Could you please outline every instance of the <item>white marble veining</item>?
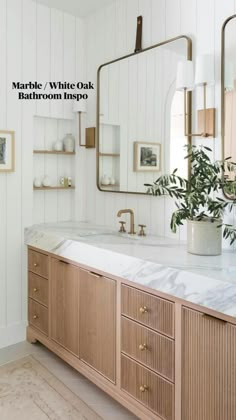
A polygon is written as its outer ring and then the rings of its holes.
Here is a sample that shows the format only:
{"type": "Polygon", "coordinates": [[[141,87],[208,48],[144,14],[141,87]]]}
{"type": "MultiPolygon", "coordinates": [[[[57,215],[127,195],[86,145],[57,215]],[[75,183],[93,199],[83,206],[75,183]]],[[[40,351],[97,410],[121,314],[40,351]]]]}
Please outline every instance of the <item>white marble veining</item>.
{"type": "Polygon", "coordinates": [[[178,244],[174,240],[150,236],[142,238],[114,232],[114,230],[87,223],[65,222],[66,223],[35,225],[25,230],[25,244],[41,249],[108,273],[168,294],[218,311],[236,317],[236,254],[232,252],[226,252],[217,257],[209,257],[195,256],[187,253],[185,244],[178,244]]]}

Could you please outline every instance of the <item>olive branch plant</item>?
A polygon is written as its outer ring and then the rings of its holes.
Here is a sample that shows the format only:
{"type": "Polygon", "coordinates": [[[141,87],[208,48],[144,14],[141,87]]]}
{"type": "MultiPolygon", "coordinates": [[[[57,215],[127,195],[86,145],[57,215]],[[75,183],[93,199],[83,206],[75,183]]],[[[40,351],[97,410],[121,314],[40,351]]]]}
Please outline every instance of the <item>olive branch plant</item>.
{"type": "Polygon", "coordinates": [[[221,177],[226,171],[231,172],[235,172],[236,168],[236,164],[230,161],[231,158],[227,158],[222,161],[212,162],[207,152],[213,152],[209,147],[203,146],[186,146],[188,153],[185,159],[190,159],[192,171],[189,179],[182,178],[178,174],[178,169],[176,169],[169,175],[162,175],[152,184],[144,184],[147,188],[147,193],[156,196],[168,195],[175,200],[177,210],[173,212],[170,225],[173,232],[176,233],[177,227],[183,225],[184,220],[189,220],[202,221],[207,220],[212,222],[219,221],[218,228],[223,227],[223,237],[230,240],[231,246],[236,240],[236,228],[232,225],[223,222],[223,217],[227,208],[231,213],[236,203],[235,195],[236,191],[236,181],[232,181],[226,176],[221,177]],[[224,194],[219,195],[225,191],[229,193],[235,198],[230,201],[223,198],[224,194]]]}

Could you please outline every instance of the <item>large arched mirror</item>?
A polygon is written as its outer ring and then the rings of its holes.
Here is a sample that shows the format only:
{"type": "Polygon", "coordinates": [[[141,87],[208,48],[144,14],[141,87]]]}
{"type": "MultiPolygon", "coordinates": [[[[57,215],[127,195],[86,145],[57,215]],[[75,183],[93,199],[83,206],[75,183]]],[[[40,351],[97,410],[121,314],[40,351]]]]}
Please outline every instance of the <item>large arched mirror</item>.
{"type": "Polygon", "coordinates": [[[232,164],[236,162],[236,15],[233,15],[226,20],[223,26],[222,33],[222,152],[223,158],[229,158],[229,162],[232,162],[226,170],[224,175],[231,182],[225,191],[226,196],[230,199],[236,199],[236,165],[232,164]]]}
{"type": "MultiPolygon", "coordinates": [[[[181,61],[191,60],[191,40],[187,37],[181,36],[141,51],[102,65],[98,71],[97,126],[97,185],[100,190],[105,191],[146,194],[145,183],[152,183],[161,175],[178,167],[182,173],[187,176],[188,172],[188,161],[184,158],[186,151],[183,146],[192,140],[184,136],[184,99],[183,92],[176,92],[176,84],[177,64],[181,61]]],[[[191,92],[189,98],[188,126],[191,127],[191,92]]]]}

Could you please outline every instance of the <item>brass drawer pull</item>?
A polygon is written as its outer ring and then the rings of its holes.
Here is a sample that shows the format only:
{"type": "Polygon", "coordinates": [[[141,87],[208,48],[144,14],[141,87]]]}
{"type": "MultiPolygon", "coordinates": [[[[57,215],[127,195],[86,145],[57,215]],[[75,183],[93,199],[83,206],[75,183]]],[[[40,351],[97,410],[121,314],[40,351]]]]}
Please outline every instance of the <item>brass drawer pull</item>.
{"type": "Polygon", "coordinates": [[[33,267],[38,267],[40,265],[37,263],[32,264],[35,266],[33,267]]]}
{"type": "Polygon", "coordinates": [[[38,319],[38,317],[39,316],[35,315],[34,314],[33,319],[37,320],[35,319],[38,319]]]}
{"type": "Polygon", "coordinates": [[[141,385],[139,389],[143,394],[145,391],[149,391],[147,390],[149,389],[147,385],[141,385]]]}
{"type": "Polygon", "coordinates": [[[148,348],[146,344],[140,344],[139,346],[139,350],[142,351],[149,349],[148,348]]]}
{"type": "Polygon", "coordinates": [[[148,312],[148,310],[146,306],[143,306],[142,308],[141,306],[139,310],[141,314],[144,314],[148,312]]]}
{"type": "Polygon", "coordinates": [[[35,288],[33,290],[35,293],[39,291],[37,290],[39,289],[35,288]]]}

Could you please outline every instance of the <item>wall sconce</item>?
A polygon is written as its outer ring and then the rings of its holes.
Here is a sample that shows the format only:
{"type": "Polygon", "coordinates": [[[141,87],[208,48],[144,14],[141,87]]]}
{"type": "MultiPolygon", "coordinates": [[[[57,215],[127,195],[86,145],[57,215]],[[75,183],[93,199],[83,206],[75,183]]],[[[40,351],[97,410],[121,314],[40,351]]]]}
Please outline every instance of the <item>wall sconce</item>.
{"type": "Polygon", "coordinates": [[[212,56],[207,55],[197,57],[196,64],[195,81],[194,76],[193,62],[188,60],[189,61],[182,61],[178,63],[176,85],[176,90],[184,91],[184,117],[185,125],[184,123],[186,137],[215,137],[215,108],[206,108],[206,102],[207,86],[213,85],[214,81],[213,74],[214,76],[213,61],[212,56]],[[203,90],[203,109],[198,110],[198,133],[189,133],[187,125],[187,92],[193,91],[195,87],[201,87],[203,90]]]}
{"type": "Polygon", "coordinates": [[[81,119],[82,113],[86,113],[86,100],[80,99],[80,101],[74,101],[73,110],[73,112],[78,113],[79,127],[79,145],[80,147],[91,148],[95,148],[95,127],[86,128],[85,139],[85,144],[82,144],[82,136],[81,119]]]}

